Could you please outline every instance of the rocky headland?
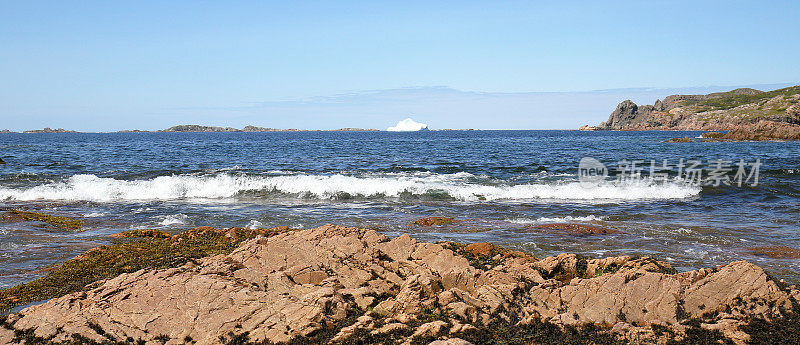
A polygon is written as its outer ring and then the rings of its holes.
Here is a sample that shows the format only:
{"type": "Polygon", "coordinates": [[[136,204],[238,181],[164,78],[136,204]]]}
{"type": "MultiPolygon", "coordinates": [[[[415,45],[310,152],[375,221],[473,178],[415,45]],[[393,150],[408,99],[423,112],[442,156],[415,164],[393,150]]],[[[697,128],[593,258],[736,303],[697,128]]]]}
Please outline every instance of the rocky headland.
{"type": "Polygon", "coordinates": [[[651,258],[624,256],[594,259],[568,253],[541,259],[485,243],[423,243],[407,235],[391,238],[369,229],[328,225],[304,231],[280,228],[262,230],[197,228],[174,236],[157,230],[128,231],[117,236],[123,242],[99,248],[66,262],[38,280],[0,291],[1,310],[47,298],[53,298],[0,318],[0,343],[192,344],[621,344],[625,343],[694,344],[796,343],[800,333],[798,289],[772,278],[759,267],[744,261],[711,268],[679,273],[668,264],[651,258]],[[64,289],[60,280],[71,277],[83,283],[64,289]]]}
{"type": "Polygon", "coordinates": [[[800,138],[800,85],[767,92],[745,88],[725,92],[702,95],[670,95],[663,100],[658,100],[652,105],[637,105],[629,100],[621,102],[607,120],[594,128],[604,130],[683,130],[728,131],[725,135],[714,139],[721,140],[795,140],[800,138]]]}

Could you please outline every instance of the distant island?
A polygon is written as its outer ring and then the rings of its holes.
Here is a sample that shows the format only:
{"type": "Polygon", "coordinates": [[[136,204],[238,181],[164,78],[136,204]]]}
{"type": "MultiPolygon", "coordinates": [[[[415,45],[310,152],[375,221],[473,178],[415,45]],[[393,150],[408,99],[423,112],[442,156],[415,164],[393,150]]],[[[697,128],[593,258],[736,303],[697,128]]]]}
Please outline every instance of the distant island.
{"type": "MultiPolygon", "coordinates": [[[[328,130],[314,130],[292,129],[283,129],[260,127],[249,125],[239,129],[231,127],[224,127],[197,125],[178,125],[166,129],[153,131],[145,130],[121,130],[116,133],[142,133],[165,132],[301,132],[324,131],[380,131],[377,129],[349,128],[344,128],[328,130]]],[[[25,131],[22,133],[85,133],[71,130],[66,130],[62,128],[54,129],[47,127],[43,129],[25,131]]],[[[4,128],[0,133],[17,133],[4,128]]]]}
{"type": "Polygon", "coordinates": [[[229,127],[206,126],[200,125],[177,125],[157,132],[283,132],[290,131],[288,132],[311,131],[379,131],[376,129],[348,128],[344,128],[329,130],[312,130],[290,129],[283,129],[260,127],[249,125],[241,129],[229,127]]]}
{"type": "Polygon", "coordinates": [[[583,126],[580,130],[684,130],[727,131],[727,133],[710,134],[709,138],[719,140],[800,140],[800,85],[766,92],[748,88],[704,95],[671,95],[650,105],[638,106],[630,100],[626,100],[619,104],[606,121],[595,127],[583,126]]]}
{"type": "MultiPolygon", "coordinates": [[[[22,132],[25,133],[77,133],[76,131],[66,130],[62,128],[53,129],[48,127],[44,127],[46,128],[35,130],[29,130],[22,132]]],[[[5,132],[11,132],[6,130],[5,132]]]]}

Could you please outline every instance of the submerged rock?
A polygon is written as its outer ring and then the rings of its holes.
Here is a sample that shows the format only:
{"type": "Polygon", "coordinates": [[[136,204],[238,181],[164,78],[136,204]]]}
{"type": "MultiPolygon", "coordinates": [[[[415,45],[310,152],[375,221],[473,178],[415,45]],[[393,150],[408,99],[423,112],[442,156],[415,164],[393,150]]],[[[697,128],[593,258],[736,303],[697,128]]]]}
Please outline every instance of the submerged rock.
{"type": "Polygon", "coordinates": [[[762,246],[751,248],[749,251],[755,255],[764,256],[771,258],[778,259],[800,259],[800,249],[793,248],[784,246],[762,246]]]}
{"type": "Polygon", "coordinates": [[[706,339],[744,342],[752,336],[738,327],[759,319],[769,326],[793,310],[799,291],[778,285],[761,269],[747,262],[736,262],[715,268],[679,273],[665,263],[648,258],[619,257],[592,259],[570,254],[538,260],[487,244],[420,243],[406,235],[391,239],[372,230],[328,225],[315,229],[282,232],[245,241],[229,254],[212,256],[174,268],[141,270],[123,274],[90,287],[25,309],[1,321],[0,341],[11,342],[16,332],[33,338],[63,341],[80,337],[98,342],[128,339],[153,343],[181,344],[188,341],[199,344],[274,342],[321,343],[447,344],[520,343],[603,343],[706,339]]]}
{"type": "Polygon", "coordinates": [[[411,223],[422,226],[434,226],[450,224],[456,222],[455,218],[448,217],[444,217],[435,216],[431,217],[427,217],[416,220],[411,223]]]}
{"type": "Polygon", "coordinates": [[[672,138],[666,141],[666,142],[671,143],[687,143],[692,142],[692,139],[688,137],[684,137],[682,138],[672,138]]]}
{"type": "Polygon", "coordinates": [[[39,222],[40,225],[52,227],[63,230],[77,230],[81,228],[83,224],[82,221],[66,217],[34,212],[18,210],[11,210],[2,216],[2,220],[14,222],[20,221],[23,222],[39,222]]]}
{"type": "Polygon", "coordinates": [[[623,232],[611,227],[591,224],[577,223],[549,223],[536,225],[535,224],[534,228],[542,230],[555,231],[567,233],[575,235],[585,235],[608,234],[621,234],[623,232]]]}

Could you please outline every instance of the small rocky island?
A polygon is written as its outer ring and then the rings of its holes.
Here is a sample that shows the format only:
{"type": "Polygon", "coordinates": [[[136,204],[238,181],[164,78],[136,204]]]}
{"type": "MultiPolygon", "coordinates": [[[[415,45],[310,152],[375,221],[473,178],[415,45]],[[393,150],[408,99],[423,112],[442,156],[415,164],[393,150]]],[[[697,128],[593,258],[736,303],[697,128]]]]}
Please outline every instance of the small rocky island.
{"type": "MultiPolygon", "coordinates": [[[[158,131],[161,132],[289,132],[310,131],[314,130],[288,129],[281,129],[255,126],[249,125],[240,129],[229,127],[205,126],[201,125],[179,125],[158,131]]],[[[348,128],[341,128],[327,131],[379,131],[376,129],[348,128]]]]}
{"type": "Polygon", "coordinates": [[[595,127],[584,127],[580,129],[617,130],[681,130],[728,131],[724,134],[708,137],[713,140],[800,140],[800,85],[766,92],[747,88],[704,95],[670,95],[663,100],[658,100],[652,105],[637,105],[628,99],[619,104],[606,121],[595,127]]]}
{"type": "Polygon", "coordinates": [[[26,133],[77,133],[76,131],[68,130],[62,129],[64,128],[59,128],[53,129],[49,127],[44,127],[46,128],[35,130],[28,130],[23,132],[26,133]]]}
{"type": "MultiPolygon", "coordinates": [[[[114,236],[120,243],[99,247],[49,270],[43,278],[0,291],[0,309],[48,300],[0,318],[0,342],[26,344],[429,344],[441,345],[488,344],[610,344],[641,343],[676,344],[743,344],[790,343],[800,336],[798,317],[800,290],[775,279],[753,264],[742,261],[712,268],[679,273],[667,263],[646,257],[621,256],[595,259],[569,253],[543,259],[487,243],[419,242],[408,235],[390,238],[374,230],[330,225],[298,231],[289,228],[257,229],[201,227],[173,235],[157,230],[130,230],[114,236]]],[[[438,220],[420,220],[414,226],[434,226],[438,220]]],[[[39,216],[30,212],[8,216],[39,216]]]]}

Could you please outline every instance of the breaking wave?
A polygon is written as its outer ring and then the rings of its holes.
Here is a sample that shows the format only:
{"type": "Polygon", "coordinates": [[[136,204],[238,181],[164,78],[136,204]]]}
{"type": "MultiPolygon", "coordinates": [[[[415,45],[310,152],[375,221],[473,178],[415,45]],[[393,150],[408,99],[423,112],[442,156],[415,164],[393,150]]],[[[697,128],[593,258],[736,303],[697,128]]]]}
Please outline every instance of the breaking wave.
{"type": "Polygon", "coordinates": [[[582,216],[546,217],[540,217],[536,219],[524,218],[519,218],[509,219],[508,221],[512,223],[521,224],[529,224],[552,223],[577,222],[583,222],[602,221],[604,217],[592,215],[587,216],[582,216]]]}
{"type": "Polygon", "coordinates": [[[100,201],[200,199],[222,199],[248,195],[259,196],[263,193],[302,198],[331,199],[361,197],[377,197],[392,198],[428,195],[463,201],[522,200],[635,200],[678,199],[696,196],[701,192],[701,188],[677,184],[657,185],[603,185],[592,188],[584,188],[577,182],[515,184],[489,183],[476,183],[477,176],[464,172],[453,174],[398,174],[375,176],[317,175],[300,174],[285,176],[269,176],[222,174],[207,176],[185,175],[163,176],[145,180],[120,180],[89,175],[75,175],[62,182],[52,183],[26,188],[0,188],[0,200],[45,200],[100,201]]]}

